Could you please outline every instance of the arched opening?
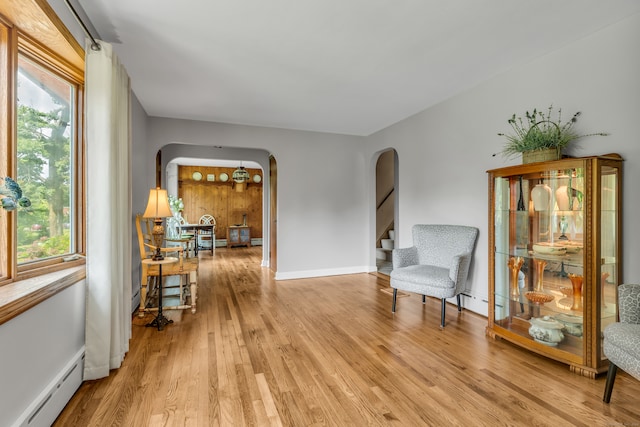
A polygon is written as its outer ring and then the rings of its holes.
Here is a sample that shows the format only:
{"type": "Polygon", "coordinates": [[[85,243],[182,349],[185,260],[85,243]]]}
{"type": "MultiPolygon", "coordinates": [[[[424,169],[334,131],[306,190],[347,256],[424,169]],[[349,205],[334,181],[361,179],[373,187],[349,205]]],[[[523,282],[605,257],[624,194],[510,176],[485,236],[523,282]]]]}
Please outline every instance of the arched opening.
{"type": "Polygon", "coordinates": [[[389,149],[380,153],[376,162],[375,173],[375,242],[376,264],[378,273],[389,274],[392,268],[391,261],[391,253],[395,245],[396,207],[397,152],[393,149],[389,149]]]}
{"type": "MultiPolygon", "coordinates": [[[[182,144],[168,144],[162,148],[161,165],[163,186],[167,188],[169,194],[180,195],[182,190],[197,191],[202,193],[194,196],[192,200],[213,198],[227,195],[224,207],[210,208],[222,217],[216,232],[216,242],[218,246],[227,244],[227,230],[229,226],[247,225],[256,232],[250,235],[250,242],[256,245],[262,245],[262,266],[269,266],[270,251],[271,179],[269,154],[266,150],[182,144]],[[242,164],[250,173],[249,181],[244,185],[241,193],[239,186],[233,182],[232,172],[242,164]],[[184,176],[177,176],[181,169],[184,176]],[[249,206],[251,202],[260,206],[249,206]]],[[[203,212],[202,204],[194,204],[188,218],[189,222],[197,222],[203,212]]]]}

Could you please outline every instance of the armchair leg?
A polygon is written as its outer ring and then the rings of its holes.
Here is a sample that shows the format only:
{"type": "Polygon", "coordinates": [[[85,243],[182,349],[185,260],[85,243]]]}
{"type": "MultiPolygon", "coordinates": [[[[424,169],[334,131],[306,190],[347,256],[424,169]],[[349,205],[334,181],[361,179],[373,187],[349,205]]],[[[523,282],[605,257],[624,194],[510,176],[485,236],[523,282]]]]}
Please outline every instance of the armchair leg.
{"type": "Polygon", "coordinates": [[[446,303],[446,299],[442,297],[441,319],[441,327],[444,328],[445,326],[445,319],[446,303]]]}
{"type": "Polygon", "coordinates": [[[609,367],[607,375],[603,400],[605,403],[609,403],[611,398],[612,390],[614,385],[615,379],[617,372],[617,367],[614,363],[610,362],[609,367]]]}
{"type": "Polygon", "coordinates": [[[422,303],[425,304],[426,304],[426,295],[422,295],[422,303]]]}
{"type": "Polygon", "coordinates": [[[392,307],[392,313],[395,313],[396,311],[396,306],[397,294],[397,290],[395,287],[393,290],[392,307]]]}
{"type": "Polygon", "coordinates": [[[461,312],[462,311],[461,302],[461,297],[459,293],[457,296],[457,302],[458,312],[461,312]]]}

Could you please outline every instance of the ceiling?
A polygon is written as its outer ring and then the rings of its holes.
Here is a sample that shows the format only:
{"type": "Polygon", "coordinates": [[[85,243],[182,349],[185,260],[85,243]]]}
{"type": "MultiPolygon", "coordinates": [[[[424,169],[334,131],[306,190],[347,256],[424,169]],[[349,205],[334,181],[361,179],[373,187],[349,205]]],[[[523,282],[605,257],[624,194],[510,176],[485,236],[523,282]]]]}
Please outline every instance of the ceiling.
{"type": "Polygon", "coordinates": [[[632,0],[326,0],[78,0],[102,38],[111,43],[130,74],[134,91],[149,116],[189,119],[358,135],[368,135],[427,108],[512,68],[588,35],[640,11],[640,1],[632,0]]]}

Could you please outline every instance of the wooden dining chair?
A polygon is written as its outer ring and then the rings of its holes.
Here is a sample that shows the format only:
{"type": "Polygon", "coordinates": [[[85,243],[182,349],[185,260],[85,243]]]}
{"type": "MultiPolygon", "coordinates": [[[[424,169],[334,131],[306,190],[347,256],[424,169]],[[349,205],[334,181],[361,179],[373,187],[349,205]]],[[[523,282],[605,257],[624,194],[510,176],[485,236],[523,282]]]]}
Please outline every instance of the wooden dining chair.
{"type": "Polygon", "coordinates": [[[199,248],[207,249],[211,249],[213,254],[215,250],[215,230],[216,220],[212,215],[206,214],[201,216],[199,220],[199,224],[213,225],[212,231],[206,230],[198,230],[197,244],[199,248]]]}

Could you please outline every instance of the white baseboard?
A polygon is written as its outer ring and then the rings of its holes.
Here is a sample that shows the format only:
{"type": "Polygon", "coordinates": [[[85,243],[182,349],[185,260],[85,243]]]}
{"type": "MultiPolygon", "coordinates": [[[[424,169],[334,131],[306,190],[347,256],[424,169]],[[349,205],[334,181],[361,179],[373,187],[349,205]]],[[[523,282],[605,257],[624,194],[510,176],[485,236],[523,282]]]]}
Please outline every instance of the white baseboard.
{"type": "Polygon", "coordinates": [[[288,272],[276,272],[275,276],[275,280],[288,280],[308,278],[330,276],[364,273],[368,273],[376,270],[376,267],[366,266],[355,266],[351,267],[348,267],[333,269],[309,270],[288,272]]]}
{"type": "Polygon", "coordinates": [[[61,412],[82,383],[84,356],[85,347],[82,348],[54,378],[37,397],[26,409],[13,425],[15,427],[46,427],[51,426],[61,412]]]}
{"type": "Polygon", "coordinates": [[[131,312],[134,313],[137,311],[140,304],[141,295],[140,294],[140,288],[138,287],[135,291],[135,292],[132,296],[131,312]]]}
{"type": "MultiPolygon", "coordinates": [[[[461,304],[463,308],[484,316],[487,317],[488,315],[488,302],[487,297],[477,296],[464,292],[461,297],[461,304]]],[[[455,302],[455,297],[450,300],[455,302]]]]}

